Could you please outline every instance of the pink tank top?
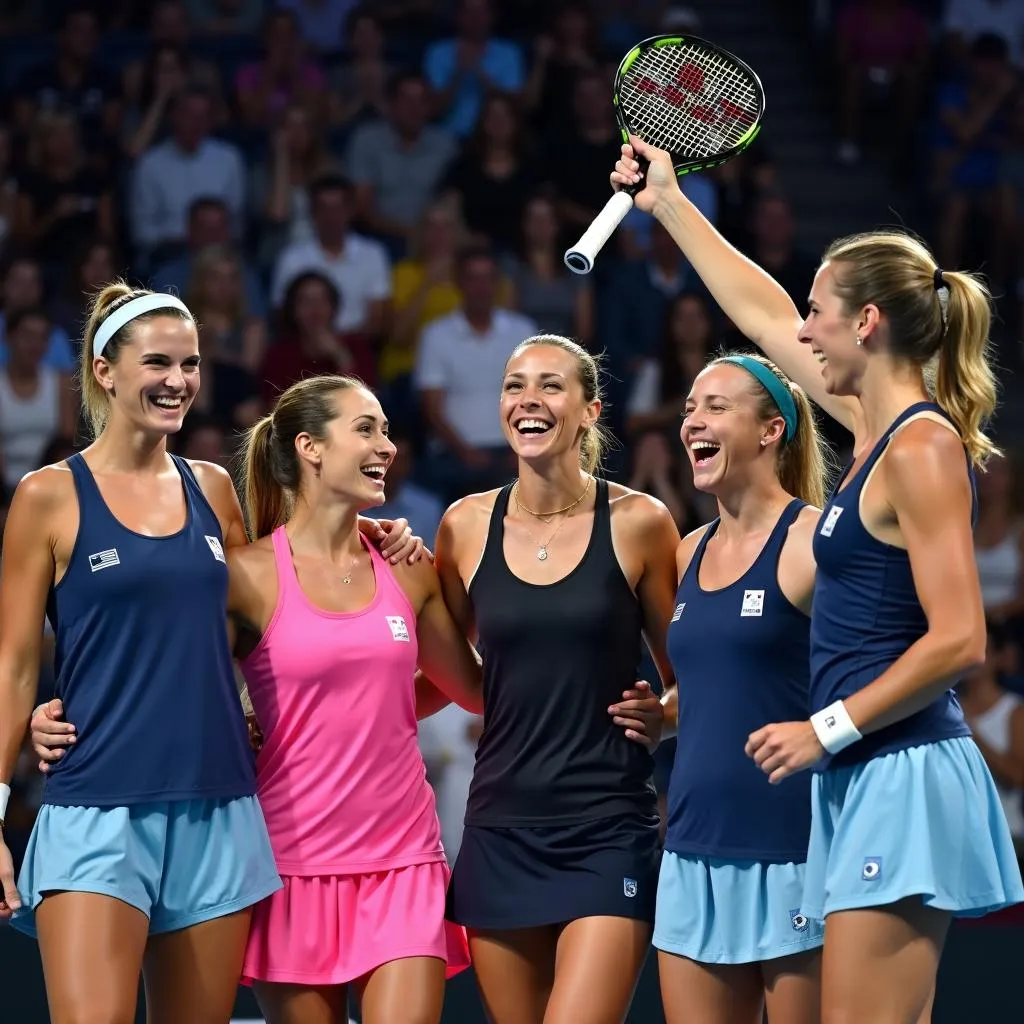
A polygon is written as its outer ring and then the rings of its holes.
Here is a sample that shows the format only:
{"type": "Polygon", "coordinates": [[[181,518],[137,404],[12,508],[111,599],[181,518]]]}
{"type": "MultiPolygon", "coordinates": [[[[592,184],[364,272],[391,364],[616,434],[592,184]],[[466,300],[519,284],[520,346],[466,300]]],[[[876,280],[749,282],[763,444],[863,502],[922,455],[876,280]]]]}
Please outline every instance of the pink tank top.
{"type": "Polygon", "coordinates": [[[385,561],[368,543],[377,589],[370,605],[355,613],[332,613],[315,608],[299,586],[284,526],[272,534],[279,590],[276,609],[261,641],[241,666],[265,741],[257,760],[257,788],[280,874],[302,876],[367,873],[444,860],[434,799],[417,741],[414,682],[418,648],[414,611],[385,561]]]}

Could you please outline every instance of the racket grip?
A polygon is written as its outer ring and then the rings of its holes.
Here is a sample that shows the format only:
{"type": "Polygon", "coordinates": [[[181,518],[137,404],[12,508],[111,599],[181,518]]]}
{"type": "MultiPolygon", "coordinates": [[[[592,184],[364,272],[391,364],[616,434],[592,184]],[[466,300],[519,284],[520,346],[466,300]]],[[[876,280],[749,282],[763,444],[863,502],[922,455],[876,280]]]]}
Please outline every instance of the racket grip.
{"type": "Polygon", "coordinates": [[[608,239],[632,208],[634,200],[626,191],[618,191],[613,194],[576,244],[564,253],[564,264],[575,274],[587,274],[592,270],[594,261],[608,239]]]}

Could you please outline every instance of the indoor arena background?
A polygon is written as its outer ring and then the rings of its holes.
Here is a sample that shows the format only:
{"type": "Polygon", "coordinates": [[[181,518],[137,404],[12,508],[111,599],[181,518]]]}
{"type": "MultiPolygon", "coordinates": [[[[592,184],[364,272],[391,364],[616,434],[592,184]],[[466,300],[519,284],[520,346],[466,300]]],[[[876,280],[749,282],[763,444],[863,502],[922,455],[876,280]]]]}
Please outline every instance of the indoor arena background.
{"type": "MultiPolygon", "coordinates": [[[[684,532],[709,518],[709,507],[692,493],[676,436],[682,396],[710,351],[740,343],[674,246],[649,218],[631,214],[586,279],[564,272],[560,255],[605,201],[618,144],[611,111],[611,80],[617,61],[638,39],[663,31],[693,31],[737,53],[761,74],[768,98],[765,126],[751,151],[716,171],[683,179],[684,190],[726,236],[781,281],[801,309],[824,244],[845,232],[899,223],[924,235],[944,268],[982,269],[998,296],[997,346],[1002,392],[995,433],[1009,454],[983,478],[979,565],[989,617],[1001,626],[990,669],[1022,696],[1022,478],[1018,473],[1024,419],[1019,400],[1024,287],[1024,3],[1011,0],[693,0],[684,7],[658,0],[368,0],[106,0],[87,3],[0,0],[0,361],[0,395],[8,393],[8,372],[40,385],[30,422],[0,415],[5,509],[19,476],[84,444],[72,411],[85,294],[116,275],[183,295],[202,325],[203,390],[175,447],[185,455],[229,464],[238,433],[255,420],[275,393],[305,373],[339,369],[361,375],[382,397],[402,454],[388,478],[387,514],[405,516],[429,544],[447,501],[506,480],[513,464],[484,453],[479,410],[497,399],[499,381],[470,367],[454,380],[445,353],[464,301],[496,308],[487,347],[510,351],[529,327],[573,336],[605,358],[607,421],[617,438],[607,474],[665,500],[684,532]],[[446,391],[470,453],[440,457],[418,394],[425,386],[446,391]]],[[[1024,914],[1012,912],[954,928],[943,961],[935,1021],[997,1023],[1024,1020],[1024,914]]],[[[422,747],[438,795],[446,846],[454,857],[479,721],[455,708],[424,724],[422,747]]],[[[45,996],[35,943],[0,926],[0,1022],[47,1024],[45,996]]],[[[8,840],[18,857],[35,815],[42,781],[26,744],[8,817],[8,840]]],[[[483,1022],[470,972],[450,983],[445,1022],[483,1022]]],[[[652,955],[629,1020],[662,1021],[652,955]]],[[[242,992],[236,1015],[259,1019],[251,997],[242,992]]],[[[51,664],[40,665],[40,700],[52,690],[51,664]]]]}

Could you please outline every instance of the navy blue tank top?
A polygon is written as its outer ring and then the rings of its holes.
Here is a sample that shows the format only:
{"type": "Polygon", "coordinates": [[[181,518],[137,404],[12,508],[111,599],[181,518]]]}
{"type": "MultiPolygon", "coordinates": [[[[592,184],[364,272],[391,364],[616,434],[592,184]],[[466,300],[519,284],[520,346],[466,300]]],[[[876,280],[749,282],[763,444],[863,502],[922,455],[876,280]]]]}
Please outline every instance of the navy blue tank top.
{"type": "Polygon", "coordinates": [[[159,801],[247,796],[255,793],[254,763],[234,678],[225,622],[228,576],[219,522],[185,460],[172,456],[182,479],[187,508],[186,526],[174,535],[152,538],[127,529],[110,512],[83,457],[77,453],[67,460],[75,481],[80,519],[77,537],[65,575],[50,593],[46,611],[56,637],[56,694],[64,703],[66,720],[75,724],[80,739],[48,773],[43,801],[55,805],[108,807],[159,801]]]}
{"type": "MultiPolygon", "coordinates": [[[[927,620],[918,598],[907,551],[880,541],[869,534],[860,518],[860,499],[867,480],[896,430],[911,417],[928,410],[948,418],[938,405],[922,401],[906,409],[883,434],[859,470],[849,477],[849,466],[825,506],[813,542],[817,573],[811,625],[811,713],[852,695],[875,680],[927,632],[927,620]]],[[[834,756],[824,758],[814,769],[854,764],[909,747],[971,734],[953,689],[949,689],[921,711],[870,734],[834,756]]],[[[977,502],[974,473],[968,462],[973,501],[972,517],[976,514],[977,502]]]]}
{"type": "Polygon", "coordinates": [[[643,746],[627,738],[607,710],[635,681],[643,647],[640,605],[621,569],[613,549],[607,483],[598,479],[591,539],[580,563],[560,581],[545,586],[524,582],[510,571],[503,552],[504,521],[512,485],[504,487],[495,501],[483,555],[468,591],[474,610],[483,665],[484,722],[467,802],[466,825],[492,827],[526,827],[576,823],[624,814],[656,815],[656,796],[652,780],[653,759],[643,746]]]}
{"type": "Polygon", "coordinates": [[[668,634],[668,651],[677,678],[679,731],[668,794],[668,820],[665,849],[676,854],[781,863],[805,861],[811,817],[810,774],[802,773],[771,787],[766,776],[743,751],[749,734],[769,723],[805,720],[809,717],[809,617],[789,601],[778,585],[778,562],[790,528],[806,503],[796,498],[784,510],[762,550],[748,571],[731,585],[712,591],[702,589],[698,579],[705,548],[718,529],[719,519],[711,523],[699,543],[683,577],[668,634]]]}

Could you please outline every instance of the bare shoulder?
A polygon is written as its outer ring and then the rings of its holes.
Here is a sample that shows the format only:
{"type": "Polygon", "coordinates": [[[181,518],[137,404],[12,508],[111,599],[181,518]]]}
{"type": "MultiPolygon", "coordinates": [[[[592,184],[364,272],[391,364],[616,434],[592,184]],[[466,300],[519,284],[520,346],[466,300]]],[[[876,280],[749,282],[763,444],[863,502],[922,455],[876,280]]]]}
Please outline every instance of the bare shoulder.
{"type": "Polygon", "coordinates": [[[886,471],[886,483],[891,493],[906,494],[919,490],[928,490],[940,482],[947,485],[955,479],[967,490],[966,455],[961,438],[948,422],[929,415],[914,419],[896,433],[891,439],[883,461],[886,471]]]}
{"type": "Polygon", "coordinates": [[[674,520],[666,505],[658,499],[646,493],[609,481],[608,485],[609,505],[612,516],[618,518],[631,529],[644,530],[663,529],[668,525],[676,529],[674,520]]]}
{"type": "Polygon", "coordinates": [[[74,480],[70,468],[65,461],[43,467],[26,474],[16,486],[12,501],[39,514],[52,512],[60,509],[75,492],[74,480]]]}
{"type": "Polygon", "coordinates": [[[229,473],[223,467],[211,462],[199,460],[186,460],[204,493],[210,498],[234,497],[234,483],[229,473]]]}
{"type": "Polygon", "coordinates": [[[789,528],[788,539],[797,543],[811,542],[821,516],[822,510],[807,504],[800,512],[789,528]]]}
{"type": "Polygon", "coordinates": [[[473,543],[485,532],[501,489],[471,494],[456,501],[444,512],[438,533],[438,543],[446,546],[451,550],[456,541],[467,541],[473,543]]]}
{"type": "Polygon", "coordinates": [[[273,543],[270,535],[259,539],[251,544],[241,545],[230,548],[226,551],[227,564],[232,575],[238,574],[247,579],[258,580],[267,574],[276,570],[273,543]]]}
{"type": "Polygon", "coordinates": [[[431,559],[421,558],[411,565],[404,558],[398,565],[389,565],[388,569],[392,572],[396,581],[419,612],[423,600],[440,587],[437,571],[431,559]]]}

